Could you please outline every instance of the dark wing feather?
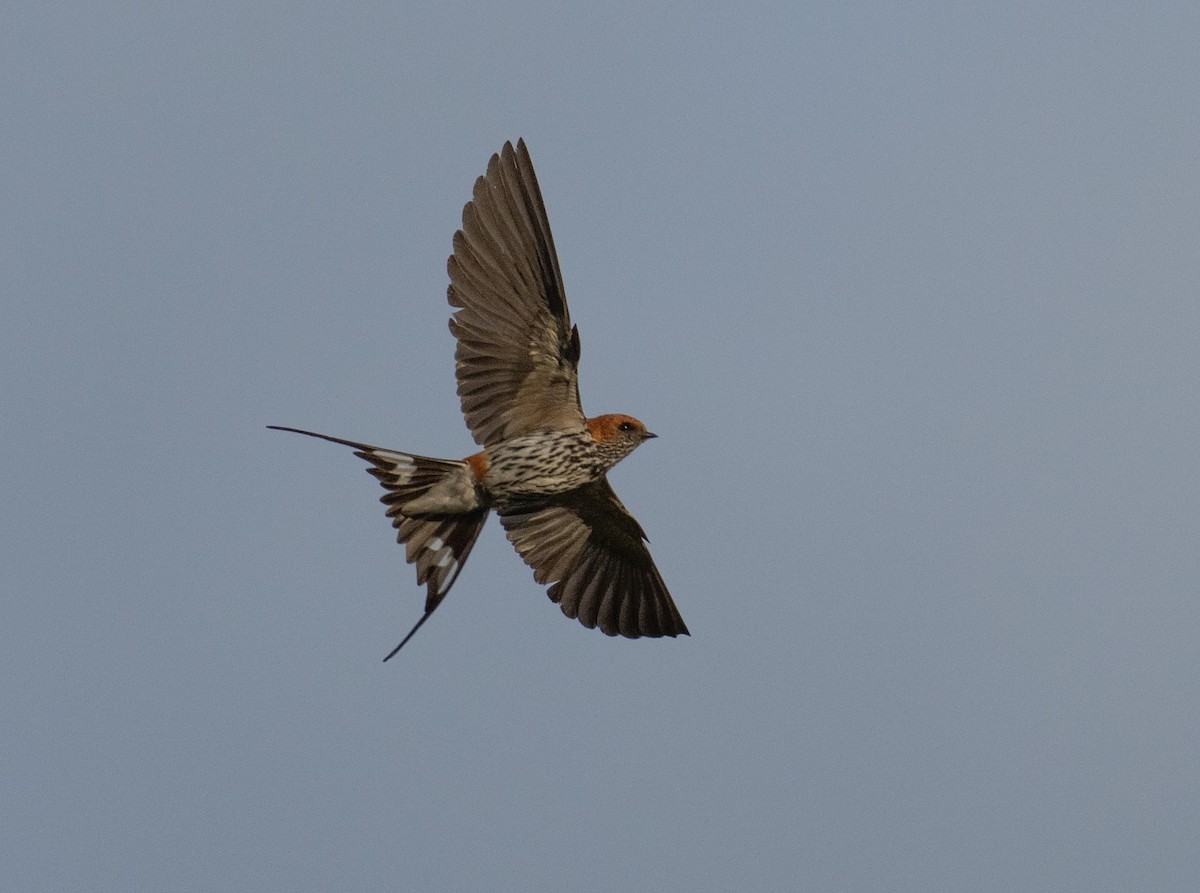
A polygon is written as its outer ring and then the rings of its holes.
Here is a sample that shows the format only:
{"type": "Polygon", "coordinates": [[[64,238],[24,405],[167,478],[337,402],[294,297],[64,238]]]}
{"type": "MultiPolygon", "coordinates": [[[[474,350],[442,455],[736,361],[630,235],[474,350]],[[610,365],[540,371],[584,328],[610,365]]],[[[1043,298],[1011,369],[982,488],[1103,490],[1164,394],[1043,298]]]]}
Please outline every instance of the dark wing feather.
{"type": "Polygon", "coordinates": [[[541,429],[576,429],[585,425],[576,383],[580,339],[570,320],[562,278],[542,197],[525,143],[520,140],[515,149],[510,142],[490,161],[486,174],[477,180],[472,199],[463,210],[463,227],[454,235],[454,251],[447,264],[451,281],[447,300],[456,308],[449,325],[457,340],[456,361],[458,391],[467,424],[478,444],[488,445],[541,429]]]}
{"type": "Polygon", "coordinates": [[[616,496],[606,478],[601,479],[555,499],[508,508],[500,512],[506,534],[524,560],[533,568],[536,582],[553,583],[547,594],[560,605],[562,611],[590,628],[598,627],[606,634],[633,638],[687,635],[687,629],[645,544],[645,533],[616,496]]]}

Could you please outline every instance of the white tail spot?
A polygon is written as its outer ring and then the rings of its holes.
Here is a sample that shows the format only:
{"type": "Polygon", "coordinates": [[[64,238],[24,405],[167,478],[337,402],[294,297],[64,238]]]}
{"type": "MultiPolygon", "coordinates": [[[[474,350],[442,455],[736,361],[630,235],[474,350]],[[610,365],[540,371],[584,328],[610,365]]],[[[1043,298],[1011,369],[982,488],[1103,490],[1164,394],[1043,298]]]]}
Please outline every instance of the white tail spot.
{"type": "Polygon", "coordinates": [[[437,558],[432,562],[435,567],[445,568],[450,565],[457,565],[453,558],[453,551],[440,537],[432,537],[427,546],[428,550],[434,554],[437,558]]]}
{"type": "Polygon", "coordinates": [[[442,584],[439,588],[439,592],[443,592],[455,578],[459,567],[459,562],[454,559],[452,549],[439,537],[430,537],[426,547],[433,557],[432,566],[443,569],[442,584]]]}
{"type": "Polygon", "coordinates": [[[383,450],[375,450],[374,455],[389,462],[391,466],[390,471],[396,478],[398,483],[407,483],[416,469],[416,464],[412,458],[406,454],[383,450]]]}
{"type": "Polygon", "coordinates": [[[448,563],[448,568],[443,576],[441,585],[439,588],[439,593],[443,593],[447,590],[454,580],[457,574],[459,566],[458,562],[451,559],[448,563]]]}

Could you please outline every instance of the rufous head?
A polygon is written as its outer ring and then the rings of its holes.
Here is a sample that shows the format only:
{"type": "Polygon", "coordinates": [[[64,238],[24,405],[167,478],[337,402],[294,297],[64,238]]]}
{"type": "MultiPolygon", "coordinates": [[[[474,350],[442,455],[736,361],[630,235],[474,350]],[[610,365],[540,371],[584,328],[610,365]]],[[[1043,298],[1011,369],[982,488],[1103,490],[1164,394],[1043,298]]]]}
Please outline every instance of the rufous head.
{"type": "Polygon", "coordinates": [[[648,431],[643,423],[634,417],[623,414],[607,414],[587,419],[587,426],[594,440],[600,443],[606,443],[624,441],[632,441],[635,446],[645,440],[658,436],[648,431]]]}
{"type": "Polygon", "coordinates": [[[607,414],[588,419],[587,426],[594,441],[603,448],[603,452],[608,455],[612,464],[625,457],[646,440],[658,436],[647,430],[643,423],[634,417],[623,414],[607,414]]]}

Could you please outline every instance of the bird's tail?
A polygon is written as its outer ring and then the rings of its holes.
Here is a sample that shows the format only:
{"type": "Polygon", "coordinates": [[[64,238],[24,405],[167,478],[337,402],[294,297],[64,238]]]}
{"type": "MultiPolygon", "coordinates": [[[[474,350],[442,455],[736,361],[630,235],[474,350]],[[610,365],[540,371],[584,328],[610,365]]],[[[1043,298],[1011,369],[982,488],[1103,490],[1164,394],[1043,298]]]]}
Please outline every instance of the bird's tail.
{"type": "Polygon", "coordinates": [[[428,587],[424,614],[405,638],[384,660],[390,659],[412,636],[440,604],[457,578],[486,520],[489,509],[481,501],[475,487],[473,474],[466,462],[431,458],[395,451],[295,428],[268,426],[274,429],[303,434],[354,448],[356,455],[370,463],[369,473],[376,477],[387,492],[380,499],[387,507],[387,513],[397,531],[397,541],[405,546],[407,561],[416,567],[418,584],[428,587]]]}
{"type": "Polygon", "coordinates": [[[405,637],[383,660],[388,660],[400,650],[440,604],[458,576],[487,518],[488,509],[481,509],[473,513],[438,519],[425,519],[394,515],[393,522],[398,531],[397,540],[405,545],[407,560],[416,566],[418,583],[427,585],[427,596],[424,614],[405,637]]]}

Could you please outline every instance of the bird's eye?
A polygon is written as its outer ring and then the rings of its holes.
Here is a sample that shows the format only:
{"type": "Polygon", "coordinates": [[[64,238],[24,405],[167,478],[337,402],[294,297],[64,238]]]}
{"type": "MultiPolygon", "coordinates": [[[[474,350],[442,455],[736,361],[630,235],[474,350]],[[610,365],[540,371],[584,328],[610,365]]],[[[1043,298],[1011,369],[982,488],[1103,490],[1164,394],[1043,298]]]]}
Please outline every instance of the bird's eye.
{"type": "Polygon", "coordinates": [[[629,422],[621,422],[618,426],[618,430],[625,432],[627,432],[635,430],[635,426],[629,422]]]}

